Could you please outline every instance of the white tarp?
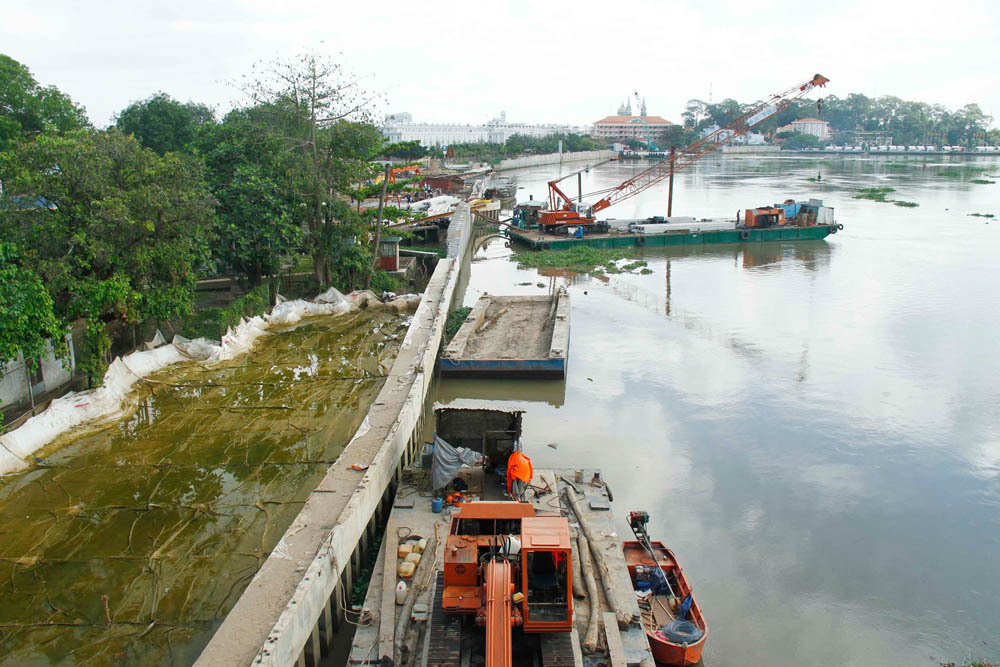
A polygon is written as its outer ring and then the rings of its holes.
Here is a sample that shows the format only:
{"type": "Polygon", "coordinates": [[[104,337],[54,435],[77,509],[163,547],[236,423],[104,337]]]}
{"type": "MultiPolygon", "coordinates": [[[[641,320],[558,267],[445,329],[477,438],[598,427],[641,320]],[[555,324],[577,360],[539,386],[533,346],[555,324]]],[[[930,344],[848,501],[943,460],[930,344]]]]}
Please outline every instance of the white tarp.
{"type": "MultiPolygon", "coordinates": [[[[122,417],[128,410],[127,396],[135,382],[173,363],[193,360],[207,362],[230,360],[250,351],[256,342],[270,327],[297,323],[305,317],[339,315],[355,310],[371,307],[390,308],[400,313],[419,304],[420,295],[405,295],[384,304],[370,291],[355,292],[346,296],[332,288],[312,300],[286,300],[280,297],[270,313],[244,320],[224,334],[220,342],[201,338],[191,340],[176,334],[171,344],[135,352],[111,362],[101,387],[81,392],[71,392],[53,401],[45,411],[26,421],[21,427],[0,436],[0,475],[29,467],[33,453],[66,431],[89,422],[113,420],[122,417]]],[[[158,342],[155,336],[152,345],[158,342]]]]}

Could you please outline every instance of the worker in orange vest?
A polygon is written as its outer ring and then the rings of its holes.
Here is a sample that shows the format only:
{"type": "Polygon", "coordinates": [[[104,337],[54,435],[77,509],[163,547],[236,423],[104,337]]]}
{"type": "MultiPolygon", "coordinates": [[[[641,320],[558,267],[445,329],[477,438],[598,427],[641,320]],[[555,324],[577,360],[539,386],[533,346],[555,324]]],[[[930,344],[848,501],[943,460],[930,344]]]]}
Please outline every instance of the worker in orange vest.
{"type": "Polygon", "coordinates": [[[506,480],[507,491],[517,500],[524,501],[524,494],[533,476],[533,470],[530,458],[525,455],[520,451],[515,450],[508,458],[506,480]]]}

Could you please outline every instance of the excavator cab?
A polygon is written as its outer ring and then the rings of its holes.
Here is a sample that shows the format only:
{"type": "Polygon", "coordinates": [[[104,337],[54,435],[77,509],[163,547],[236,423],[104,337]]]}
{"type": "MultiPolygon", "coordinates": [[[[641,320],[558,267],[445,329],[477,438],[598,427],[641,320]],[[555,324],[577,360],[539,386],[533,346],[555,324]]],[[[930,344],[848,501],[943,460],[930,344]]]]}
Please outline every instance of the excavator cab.
{"type": "Polygon", "coordinates": [[[538,516],[530,503],[511,501],[475,501],[463,505],[452,517],[444,554],[443,590],[440,599],[443,614],[465,617],[467,626],[473,622],[485,631],[485,663],[487,667],[509,667],[514,646],[527,647],[526,637],[528,632],[534,636],[533,642],[545,641],[545,633],[569,633],[572,629],[572,555],[568,519],[558,515],[538,516]],[[514,642],[515,627],[524,633],[514,642]]]}

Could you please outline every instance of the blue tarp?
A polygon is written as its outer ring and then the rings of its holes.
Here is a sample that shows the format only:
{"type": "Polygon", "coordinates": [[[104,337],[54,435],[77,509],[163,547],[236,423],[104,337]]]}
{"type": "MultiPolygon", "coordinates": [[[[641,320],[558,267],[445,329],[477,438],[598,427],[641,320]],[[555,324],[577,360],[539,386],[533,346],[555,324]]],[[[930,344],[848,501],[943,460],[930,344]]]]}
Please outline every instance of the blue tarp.
{"type": "Polygon", "coordinates": [[[785,216],[786,220],[792,218],[796,217],[799,213],[804,203],[796,202],[798,203],[786,204],[780,204],[779,206],[784,209],[785,216]]]}

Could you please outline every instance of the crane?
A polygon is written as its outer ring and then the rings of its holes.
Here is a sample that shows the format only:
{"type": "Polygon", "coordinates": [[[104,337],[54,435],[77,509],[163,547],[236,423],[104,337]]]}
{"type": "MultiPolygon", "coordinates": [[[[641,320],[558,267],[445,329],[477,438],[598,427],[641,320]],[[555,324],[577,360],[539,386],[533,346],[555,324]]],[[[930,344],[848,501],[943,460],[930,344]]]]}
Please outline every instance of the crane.
{"type": "Polygon", "coordinates": [[[745,133],[779,112],[789,107],[791,103],[818,87],[824,87],[829,79],[816,73],[812,78],[802,83],[772,95],[726,125],[717,129],[682,149],[668,161],[661,161],[612,188],[592,194],[604,194],[603,198],[592,204],[586,204],[581,201],[575,202],[558,187],[558,183],[569,175],[548,182],[549,194],[549,209],[539,213],[539,224],[544,229],[559,228],[568,225],[578,225],[585,228],[594,225],[596,213],[635,195],[651,187],[677,171],[685,168],[734,138],[745,133]]]}

